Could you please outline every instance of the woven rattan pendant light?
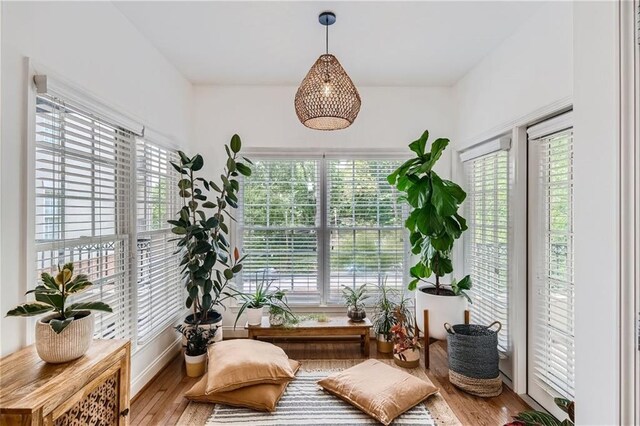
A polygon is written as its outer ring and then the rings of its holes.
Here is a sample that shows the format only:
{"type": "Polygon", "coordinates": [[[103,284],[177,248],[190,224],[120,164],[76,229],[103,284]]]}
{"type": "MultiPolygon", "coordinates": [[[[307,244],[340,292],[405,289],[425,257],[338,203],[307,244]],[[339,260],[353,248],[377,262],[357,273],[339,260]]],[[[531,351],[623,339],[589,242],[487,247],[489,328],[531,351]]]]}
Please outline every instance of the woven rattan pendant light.
{"type": "Polygon", "coordinates": [[[326,53],[319,57],[305,77],[297,91],[294,104],[297,116],[303,125],[310,128],[320,130],[337,130],[349,127],[355,120],[359,112],[361,104],[360,96],[352,81],[335,56],[328,53],[328,27],[334,23],[337,17],[331,12],[324,12],[319,15],[319,22],[326,27],[326,53]]]}

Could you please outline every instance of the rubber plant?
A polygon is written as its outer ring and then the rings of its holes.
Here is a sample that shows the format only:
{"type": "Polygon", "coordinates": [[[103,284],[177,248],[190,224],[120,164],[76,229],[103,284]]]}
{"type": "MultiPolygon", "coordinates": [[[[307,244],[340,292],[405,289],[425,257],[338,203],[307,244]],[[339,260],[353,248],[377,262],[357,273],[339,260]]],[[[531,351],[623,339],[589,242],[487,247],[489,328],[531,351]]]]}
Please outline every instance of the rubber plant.
{"type": "Polygon", "coordinates": [[[9,311],[6,316],[35,316],[51,312],[57,314],[49,322],[50,327],[56,334],[60,334],[77,316],[82,315],[84,311],[95,311],[112,312],[112,308],[104,302],[96,301],[91,301],[67,304],[68,298],[85,291],[93,285],[85,274],[78,274],[73,278],[74,267],[73,263],[66,263],[62,268],[58,265],[58,272],[55,277],[46,272],[41,273],[42,284],[38,285],[32,290],[26,292],[26,294],[34,293],[35,301],[22,304],[9,311]]]}
{"type": "MultiPolygon", "coordinates": [[[[409,144],[409,148],[416,155],[399,166],[388,178],[388,182],[393,185],[402,193],[402,198],[411,206],[411,211],[405,223],[410,235],[411,252],[419,257],[419,261],[410,269],[411,280],[409,284],[409,290],[415,290],[419,282],[426,282],[431,275],[435,275],[435,295],[445,293],[440,278],[453,272],[451,253],[454,243],[467,228],[466,220],[458,213],[459,206],[466,199],[466,193],[460,186],[449,180],[443,179],[435,172],[434,167],[449,143],[449,139],[439,138],[431,143],[430,151],[425,151],[430,132],[425,131],[420,138],[409,144]]],[[[456,295],[462,295],[471,300],[465,291],[471,288],[471,280],[468,275],[459,281],[452,280],[451,291],[456,295]]]]}
{"type": "Polygon", "coordinates": [[[574,402],[564,398],[554,398],[555,404],[568,415],[569,419],[560,420],[547,412],[537,411],[528,411],[522,412],[515,416],[513,421],[504,426],[574,426],[575,419],[574,415],[575,409],[575,404],[574,402]]]}
{"type": "Polygon", "coordinates": [[[182,175],[178,183],[179,194],[183,201],[183,206],[177,214],[177,219],[167,221],[173,226],[172,232],[178,236],[177,245],[183,256],[180,263],[187,292],[186,307],[192,309],[196,321],[206,321],[211,308],[221,303],[223,292],[230,280],[241,271],[244,258],[237,249],[231,250],[228,238],[229,233],[228,220],[235,220],[229,210],[237,208],[239,185],[238,176],[251,176],[250,160],[239,155],[241,148],[241,138],[234,134],[229,144],[224,145],[227,157],[225,166],[219,183],[194,175],[204,167],[203,157],[199,154],[190,158],[183,151],[178,151],[180,163],[170,163],[182,175]],[[215,193],[211,200],[204,194],[215,193]]]}

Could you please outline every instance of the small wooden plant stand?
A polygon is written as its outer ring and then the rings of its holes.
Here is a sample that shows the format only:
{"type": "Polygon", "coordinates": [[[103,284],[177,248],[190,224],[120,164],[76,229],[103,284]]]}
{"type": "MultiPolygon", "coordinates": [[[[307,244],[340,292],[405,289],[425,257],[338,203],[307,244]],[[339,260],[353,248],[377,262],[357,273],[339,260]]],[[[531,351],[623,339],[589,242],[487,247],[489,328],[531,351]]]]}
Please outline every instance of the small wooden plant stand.
{"type": "MultiPolygon", "coordinates": [[[[424,332],[424,343],[425,365],[425,369],[429,369],[430,361],[429,345],[432,343],[438,340],[430,337],[429,332],[429,310],[425,309],[423,312],[424,324],[423,322],[424,332]]],[[[464,324],[470,324],[470,311],[465,309],[464,314],[464,324]]]]}

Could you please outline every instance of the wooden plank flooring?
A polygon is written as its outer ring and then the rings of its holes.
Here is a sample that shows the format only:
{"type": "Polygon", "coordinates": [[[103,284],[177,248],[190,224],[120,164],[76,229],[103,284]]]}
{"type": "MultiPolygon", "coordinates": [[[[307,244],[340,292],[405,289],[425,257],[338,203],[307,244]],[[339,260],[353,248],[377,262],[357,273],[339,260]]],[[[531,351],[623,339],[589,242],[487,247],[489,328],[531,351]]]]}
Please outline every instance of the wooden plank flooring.
{"type": "MultiPolygon", "coordinates": [[[[514,393],[505,386],[502,394],[497,397],[485,399],[472,396],[457,389],[448,381],[446,342],[436,342],[431,345],[431,367],[427,374],[440,391],[463,425],[484,426],[501,426],[508,422],[512,416],[523,410],[529,409],[528,405],[514,393]]],[[[166,368],[135,398],[131,405],[131,425],[176,425],[188,402],[183,395],[197,380],[185,376],[183,356],[178,356],[168,364],[166,368]]],[[[360,348],[358,342],[331,341],[309,342],[294,342],[279,340],[273,342],[283,348],[291,359],[351,359],[360,357],[360,348]]],[[[392,358],[387,354],[377,354],[375,342],[371,340],[371,358],[392,358]]]]}

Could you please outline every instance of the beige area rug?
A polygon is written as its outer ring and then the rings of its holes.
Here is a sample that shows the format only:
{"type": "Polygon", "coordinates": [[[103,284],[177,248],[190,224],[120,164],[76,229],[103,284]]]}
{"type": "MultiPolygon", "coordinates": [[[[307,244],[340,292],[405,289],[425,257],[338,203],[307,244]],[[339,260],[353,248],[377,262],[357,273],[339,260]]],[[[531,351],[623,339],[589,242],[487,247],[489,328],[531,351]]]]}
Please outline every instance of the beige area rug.
{"type": "MultiPolygon", "coordinates": [[[[449,406],[440,394],[436,394],[426,399],[425,404],[437,426],[457,426],[461,424],[449,406]]],[[[202,403],[190,402],[189,403],[179,420],[177,425],[184,426],[205,426],[214,412],[215,405],[202,403]]],[[[355,358],[354,360],[301,360],[303,371],[326,371],[324,370],[339,371],[358,364],[364,360],[355,358]]],[[[422,368],[414,369],[401,369],[403,370],[430,383],[432,383],[422,368]]],[[[396,367],[393,360],[378,360],[396,367]]]]}

